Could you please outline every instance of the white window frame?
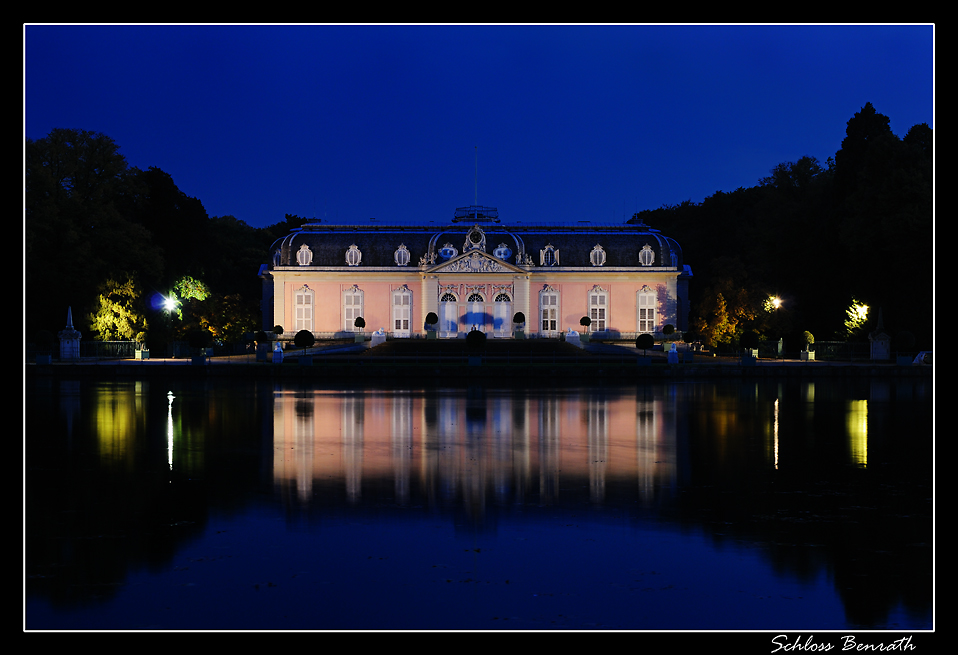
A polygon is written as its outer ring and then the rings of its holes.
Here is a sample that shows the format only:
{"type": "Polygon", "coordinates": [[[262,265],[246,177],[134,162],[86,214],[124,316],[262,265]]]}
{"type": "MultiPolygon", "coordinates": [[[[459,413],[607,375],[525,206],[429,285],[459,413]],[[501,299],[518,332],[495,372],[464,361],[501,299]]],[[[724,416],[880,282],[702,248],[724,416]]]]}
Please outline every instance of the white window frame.
{"type": "Polygon", "coordinates": [[[657,325],[657,309],[658,299],[655,290],[645,286],[637,292],[636,303],[636,329],[637,333],[644,333],[655,334],[657,325]]]}
{"type": "Polygon", "coordinates": [[[343,290],[342,311],[345,332],[356,332],[360,330],[355,325],[355,318],[363,316],[364,294],[362,290],[356,285],[343,290]]]}
{"type": "Polygon", "coordinates": [[[397,338],[407,338],[411,336],[412,293],[406,286],[392,291],[392,328],[393,336],[397,338]]]}
{"type": "Polygon", "coordinates": [[[608,325],[609,296],[608,291],[596,285],[589,293],[589,308],[588,315],[591,320],[589,327],[589,332],[601,332],[606,330],[608,325]]]}
{"type": "Polygon", "coordinates": [[[540,334],[551,336],[557,336],[562,328],[560,320],[560,296],[559,291],[551,288],[542,290],[539,294],[539,322],[538,322],[540,334]]]}
{"type": "Polygon", "coordinates": [[[495,334],[500,335],[506,335],[511,333],[512,325],[512,299],[509,293],[503,291],[496,294],[494,301],[493,318],[493,329],[495,334]]]}
{"type": "Polygon", "coordinates": [[[454,292],[446,291],[440,296],[439,307],[440,313],[439,331],[441,337],[455,337],[458,333],[458,321],[459,315],[458,298],[454,292]]]}
{"type": "Polygon", "coordinates": [[[294,291],[294,311],[293,322],[296,332],[303,330],[313,331],[315,308],[315,292],[306,285],[294,291]]]}
{"type": "Polygon", "coordinates": [[[559,266],[559,250],[550,244],[547,244],[540,252],[540,266],[559,266]]]}
{"type": "Polygon", "coordinates": [[[478,291],[474,291],[467,297],[466,312],[466,318],[467,330],[472,330],[474,326],[481,331],[484,331],[485,311],[485,298],[482,292],[478,291]]]}

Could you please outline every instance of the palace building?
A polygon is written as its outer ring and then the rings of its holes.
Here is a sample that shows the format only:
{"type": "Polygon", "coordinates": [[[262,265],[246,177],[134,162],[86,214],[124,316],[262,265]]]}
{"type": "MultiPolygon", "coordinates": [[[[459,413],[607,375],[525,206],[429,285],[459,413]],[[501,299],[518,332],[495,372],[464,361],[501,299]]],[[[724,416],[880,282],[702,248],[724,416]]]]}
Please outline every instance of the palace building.
{"type": "Polygon", "coordinates": [[[688,328],[688,281],[692,274],[676,241],[641,223],[600,226],[584,221],[569,225],[533,225],[500,221],[496,208],[474,206],[458,208],[448,224],[416,225],[385,225],[374,219],[363,225],[336,225],[310,220],[271,246],[271,261],[259,269],[263,284],[263,329],[281,325],[287,334],[309,329],[319,338],[346,336],[359,330],[355,319],[363,317],[366,332],[383,329],[394,338],[422,337],[428,329],[437,331],[439,338],[457,338],[476,328],[491,337],[512,338],[516,329],[531,337],[555,337],[566,330],[587,331],[597,336],[631,338],[640,333],[659,334],[668,323],[680,331],[688,328]],[[434,312],[439,323],[427,327],[426,318],[434,312]],[[513,323],[518,313],[526,319],[523,325],[513,323]],[[580,324],[583,316],[592,319],[587,329],[580,324]]]}

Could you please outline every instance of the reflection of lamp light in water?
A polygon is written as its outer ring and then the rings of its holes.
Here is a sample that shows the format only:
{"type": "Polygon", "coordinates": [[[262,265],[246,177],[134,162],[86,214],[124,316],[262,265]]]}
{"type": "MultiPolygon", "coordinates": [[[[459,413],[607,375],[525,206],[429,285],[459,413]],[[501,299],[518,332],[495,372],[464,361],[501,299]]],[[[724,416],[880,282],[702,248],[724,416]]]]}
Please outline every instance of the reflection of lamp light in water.
{"type": "Polygon", "coordinates": [[[850,401],[846,418],[850,453],[852,463],[863,467],[867,465],[867,400],[850,401]]]}
{"type": "Polygon", "coordinates": [[[779,400],[777,397],[774,403],[774,418],[773,431],[774,439],[773,437],[774,445],[774,468],[778,469],[779,423],[779,400]]]}
{"type": "Polygon", "coordinates": [[[175,397],[170,390],[168,394],[168,463],[171,471],[172,470],[173,458],[172,460],[173,452],[173,430],[172,407],[172,403],[175,397]]]}

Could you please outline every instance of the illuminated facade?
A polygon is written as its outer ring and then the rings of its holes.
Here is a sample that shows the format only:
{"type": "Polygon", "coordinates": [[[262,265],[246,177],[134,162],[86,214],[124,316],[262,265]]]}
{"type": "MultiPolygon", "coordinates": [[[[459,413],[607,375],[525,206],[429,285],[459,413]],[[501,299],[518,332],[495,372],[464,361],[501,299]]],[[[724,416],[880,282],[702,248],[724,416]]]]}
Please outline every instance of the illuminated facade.
{"type": "Polygon", "coordinates": [[[272,245],[270,262],[259,269],[263,284],[263,329],[281,325],[287,333],[309,330],[318,336],[341,336],[357,331],[356,318],[363,317],[366,331],[381,329],[398,338],[425,335],[427,314],[433,313],[439,318],[434,327],[440,338],[456,338],[475,328],[495,337],[511,338],[516,328],[530,336],[553,337],[569,329],[629,338],[638,333],[660,333],[668,323],[678,330],[687,329],[689,266],[685,265],[679,243],[644,224],[597,226],[585,221],[572,225],[537,226],[501,223],[495,208],[472,206],[458,209],[448,225],[388,226],[371,219],[366,225],[334,225],[312,220],[272,245]],[[513,325],[517,312],[525,318],[525,324],[513,325]],[[581,326],[583,316],[592,320],[588,329],[581,326]]]}

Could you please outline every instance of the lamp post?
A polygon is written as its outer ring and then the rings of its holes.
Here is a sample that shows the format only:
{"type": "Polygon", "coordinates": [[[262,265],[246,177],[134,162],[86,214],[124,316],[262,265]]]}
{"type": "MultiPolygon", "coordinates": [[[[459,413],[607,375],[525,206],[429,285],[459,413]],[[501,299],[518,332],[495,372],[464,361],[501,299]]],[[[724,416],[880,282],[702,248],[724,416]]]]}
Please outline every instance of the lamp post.
{"type": "Polygon", "coordinates": [[[172,316],[172,312],[176,307],[178,303],[176,299],[173,295],[171,295],[164,298],[163,307],[167,311],[168,325],[169,342],[168,346],[170,350],[170,356],[175,359],[175,352],[173,348],[172,316]]]}

